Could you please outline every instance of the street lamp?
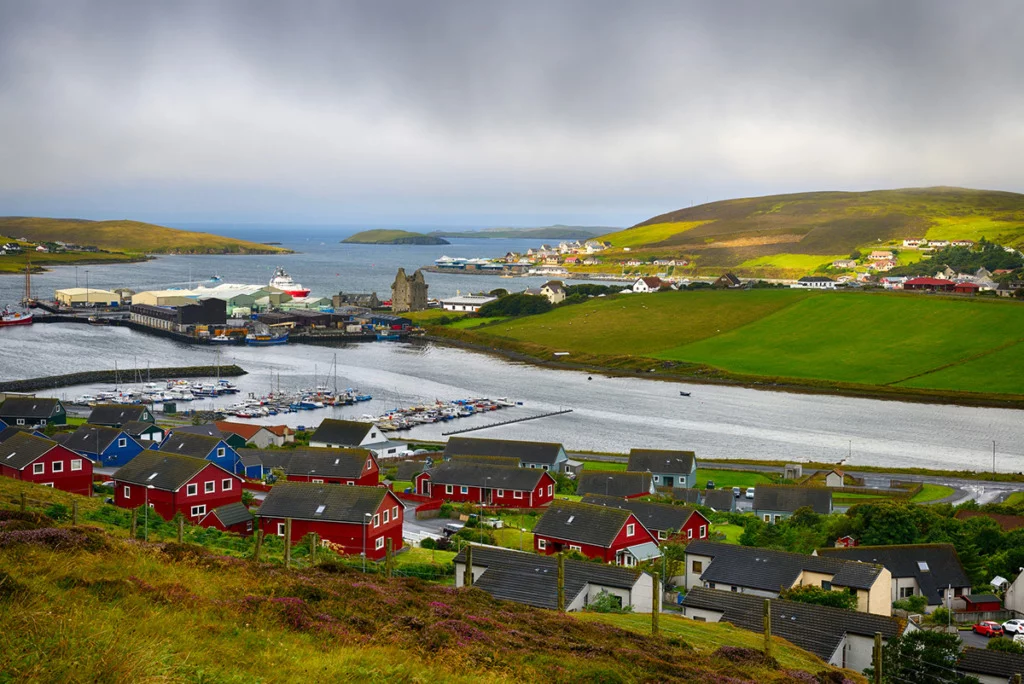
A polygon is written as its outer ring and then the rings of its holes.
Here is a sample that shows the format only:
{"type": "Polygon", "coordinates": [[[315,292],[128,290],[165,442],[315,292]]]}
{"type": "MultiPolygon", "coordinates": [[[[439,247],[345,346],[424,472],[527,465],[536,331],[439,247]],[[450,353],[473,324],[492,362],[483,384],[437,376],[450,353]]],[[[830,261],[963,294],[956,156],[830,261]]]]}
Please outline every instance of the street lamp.
{"type": "Polygon", "coordinates": [[[144,523],[144,541],[148,542],[148,512],[149,508],[148,497],[148,492],[156,487],[153,485],[147,485],[145,492],[145,500],[144,523]]]}
{"type": "Polygon", "coordinates": [[[372,517],[372,513],[364,513],[363,538],[362,565],[364,574],[366,571],[366,557],[367,553],[366,550],[367,528],[372,517]]]}
{"type": "Polygon", "coordinates": [[[613,478],[609,475],[606,480],[606,497],[608,494],[609,490],[609,486],[610,480],[611,482],[613,478]]]}

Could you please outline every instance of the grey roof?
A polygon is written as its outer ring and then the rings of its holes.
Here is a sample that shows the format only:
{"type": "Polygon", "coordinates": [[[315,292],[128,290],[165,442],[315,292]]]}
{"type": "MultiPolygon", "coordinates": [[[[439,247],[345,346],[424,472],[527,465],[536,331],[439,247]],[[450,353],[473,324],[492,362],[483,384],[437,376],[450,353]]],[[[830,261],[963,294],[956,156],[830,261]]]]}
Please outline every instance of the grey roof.
{"type": "Polygon", "coordinates": [[[104,425],[119,425],[132,421],[139,421],[143,413],[148,411],[147,407],[140,404],[102,404],[94,407],[87,421],[91,424],[104,425]]]}
{"type": "Polygon", "coordinates": [[[55,398],[33,397],[8,397],[0,406],[0,418],[23,418],[46,419],[51,417],[59,404],[59,400],[55,398]]]}
{"type": "Polygon", "coordinates": [[[512,467],[520,467],[521,463],[519,459],[514,457],[498,456],[489,456],[471,455],[455,454],[448,459],[452,462],[465,463],[473,462],[484,464],[509,466],[512,467]]]}
{"type": "Polygon", "coordinates": [[[577,495],[582,495],[593,493],[619,497],[634,496],[645,494],[650,494],[653,474],[646,472],[585,471],[578,476],[577,495]]]}
{"type": "Polygon", "coordinates": [[[240,449],[238,452],[239,460],[245,468],[255,466],[263,467],[264,466],[262,458],[257,454],[250,453],[250,450],[246,449],[240,449]]]}
{"type": "Polygon", "coordinates": [[[240,502],[235,502],[214,509],[209,513],[215,516],[225,526],[229,527],[244,522],[250,521],[254,519],[253,515],[245,505],[240,502]]]}
{"type": "Polygon", "coordinates": [[[817,513],[822,514],[832,513],[832,491],[826,488],[816,487],[800,487],[785,485],[760,485],[755,488],[755,493],[753,505],[754,510],[793,512],[802,507],[809,506],[817,513]]]}
{"type": "Polygon", "coordinates": [[[717,489],[713,490],[705,490],[703,504],[717,511],[730,511],[734,507],[736,498],[730,489],[717,489]]]}
{"type": "Polygon", "coordinates": [[[681,501],[690,504],[701,504],[705,496],[705,490],[693,488],[673,488],[671,493],[674,500],[681,501]]]}
{"type": "Polygon", "coordinates": [[[42,456],[57,445],[56,442],[38,437],[25,432],[20,432],[4,442],[0,448],[0,464],[19,470],[24,468],[42,456]]]}
{"type": "Polygon", "coordinates": [[[358,446],[366,437],[370,430],[374,428],[374,424],[365,422],[331,419],[324,419],[310,438],[310,442],[321,442],[329,444],[337,444],[347,446],[358,446]]]}
{"type": "MultiPolygon", "coordinates": [[[[487,592],[499,599],[512,601],[541,608],[557,609],[557,570],[558,562],[556,557],[512,550],[473,546],[473,566],[486,566],[484,573],[474,581],[474,586],[487,592]]],[[[590,584],[631,590],[641,573],[637,570],[573,559],[564,559],[564,586],[566,606],[590,584]]],[[[466,563],[466,550],[462,549],[454,559],[455,563],[466,563]]]]}
{"type": "Polygon", "coordinates": [[[214,437],[218,439],[227,439],[232,433],[228,433],[222,430],[214,424],[210,423],[206,424],[182,426],[171,428],[171,434],[185,434],[200,435],[210,437],[214,437]]]}
{"type": "Polygon", "coordinates": [[[447,460],[454,455],[497,456],[516,458],[522,463],[536,463],[554,466],[562,449],[562,445],[558,443],[460,437],[451,437],[445,447],[444,456],[447,460]]]}
{"type": "Polygon", "coordinates": [[[243,463],[248,466],[260,464],[263,468],[270,469],[279,468],[286,469],[289,462],[293,455],[293,449],[257,449],[246,448],[236,450],[243,463]]]}
{"type": "Polygon", "coordinates": [[[810,283],[827,282],[835,282],[830,278],[822,276],[804,276],[799,279],[798,282],[810,283]]]}
{"type": "Polygon", "coordinates": [[[26,433],[31,434],[36,431],[35,428],[20,426],[9,426],[0,431],[0,443],[2,443],[14,436],[20,433],[26,433]]]}
{"type": "Polygon", "coordinates": [[[1008,678],[1018,674],[1024,674],[1024,655],[1000,651],[967,647],[962,652],[956,668],[959,672],[966,674],[977,674],[1008,678]]]}
{"type": "Polygon", "coordinates": [[[632,514],[627,510],[561,500],[554,500],[537,522],[534,528],[534,534],[607,548],[609,548],[616,537],[632,514]]]}
{"type": "Polygon", "coordinates": [[[259,510],[260,517],[287,518],[364,524],[366,512],[372,514],[377,511],[385,497],[391,493],[383,487],[347,486],[293,482],[277,483],[267,495],[259,510]]]}
{"type": "Polygon", "coordinates": [[[364,449],[321,449],[312,448],[292,450],[292,456],[284,470],[287,475],[304,475],[355,479],[361,476],[367,460],[372,458],[372,453],[364,449]]]}
{"type": "Polygon", "coordinates": [[[929,605],[940,605],[942,601],[941,592],[947,587],[970,587],[972,583],[966,574],[953,546],[949,544],[917,544],[911,545],[877,546],[862,546],[847,548],[825,548],[816,550],[819,556],[878,563],[886,567],[894,578],[915,577],[929,605]],[[925,563],[927,568],[922,567],[919,563],[925,563]]]}
{"type": "Polygon", "coordinates": [[[133,436],[138,436],[146,432],[154,430],[164,431],[163,429],[151,422],[139,421],[132,420],[134,421],[129,421],[122,425],[122,429],[129,434],[133,436]]]}
{"type": "MultiPolygon", "coordinates": [[[[770,601],[773,634],[779,636],[827,661],[833,656],[846,634],[872,636],[879,631],[887,640],[902,634],[903,624],[896,618],[800,602],[774,599],[770,601]]],[[[754,595],[714,590],[698,587],[690,590],[683,600],[683,607],[703,609],[722,613],[721,620],[750,631],[764,632],[764,597],[754,595]]]]}
{"type": "MultiPolygon", "coordinates": [[[[115,472],[111,478],[115,480],[143,486],[148,486],[167,491],[177,491],[207,466],[220,468],[206,459],[155,450],[144,450],[115,472]]],[[[229,475],[226,470],[220,469],[229,475]]]]}
{"type": "Polygon", "coordinates": [[[396,479],[402,481],[410,481],[425,468],[425,463],[421,461],[403,461],[397,464],[397,472],[396,479]]]}
{"type": "Polygon", "coordinates": [[[446,484],[523,491],[530,491],[536,488],[541,480],[547,473],[543,470],[473,462],[450,461],[439,465],[429,471],[430,480],[433,485],[446,484]]]}
{"type": "Polygon", "coordinates": [[[692,473],[695,463],[695,456],[694,451],[667,450],[639,449],[635,448],[630,450],[628,470],[636,472],[647,471],[654,473],[664,473],[686,475],[692,473]]]}
{"type": "Polygon", "coordinates": [[[583,503],[613,507],[627,510],[633,513],[644,527],[651,531],[680,531],[692,515],[697,512],[694,508],[669,504],[660,504],[593,494],[588,494],[581,499],[583,503]]]}
{"type": "Polygon", "coordinates": [[[178,432],[173,432],[159,447],[158,451],[185,455],[204,459],[216,448],[218,443],[222,441],[220,437],[178,432]]]}
{"type": "Polygon", "coordinates": [[[77,452],[86,452],[97,453],[102,451],[110,445],[122,432],[121,428],[116,428],[94,425],[81,425],[62,442],[64,446],[77,452]]]}
{"type": "Polygon", "coordinates": [[[686,553],[713,557],[700,579],[718,584],[740,586],[767,591],[777,592],[792,586],[804,571],[833,575],[831,583],[836,586],[867,590],[871,588],[882,571],[881,565],[752,547],[697,540],[687,545],[686,553]]]}

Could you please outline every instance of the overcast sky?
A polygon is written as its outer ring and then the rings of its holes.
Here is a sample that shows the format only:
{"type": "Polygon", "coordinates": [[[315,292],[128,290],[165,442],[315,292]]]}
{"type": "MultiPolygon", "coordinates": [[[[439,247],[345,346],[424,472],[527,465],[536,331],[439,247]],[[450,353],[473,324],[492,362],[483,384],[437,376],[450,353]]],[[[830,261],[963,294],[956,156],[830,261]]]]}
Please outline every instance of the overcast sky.
{"type": "Polygon", "coordinates": [[[880,1],[534,2],[384,2],[101,2],[0,0],[0,213],[177,221],[499,225],[538,225],[553,222],[629,225],[661,212],[713,199],[804,190],[954,185],[1024,191],[1024,13],[1019,2],[880,1]]]}

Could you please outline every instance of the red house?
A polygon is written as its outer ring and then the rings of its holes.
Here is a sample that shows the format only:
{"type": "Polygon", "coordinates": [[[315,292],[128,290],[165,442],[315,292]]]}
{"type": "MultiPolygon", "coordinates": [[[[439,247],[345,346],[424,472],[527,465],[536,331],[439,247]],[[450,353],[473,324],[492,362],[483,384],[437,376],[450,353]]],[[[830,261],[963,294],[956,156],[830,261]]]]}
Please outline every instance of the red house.
{"type": "Polygon", "coordinates": [[[417,494],[455,503],[468,502],[485,506],[513,508],[536,508],[547,506],[554,499],[555,481],[548,471],[467,460],[453,460],[416,475],[414,482],[417,494]]]}
{"type": "Polygon", "coordinates": [[[343,486],[286,482],[274,486],[259,509],[259,525],[265,534],[285,536],[285,519],[292,519],[292,544],[298,543],[306,534],[315,532],[325,545],[343,554],[365,554],[369,559],[378,560],[384,558],[386,553],[386,539],[391,538],[394,552],[401,548],[404,516],[404,505],[391,491],[383,487],[343,486]]]}
{"type": "Polygon", "coordinates": [[[711,522],[695,508],[667,504],[662,504],[597,495],[587,495],[582,498],[583,503],[619,508],[632,512],[645,528],[660,541],[708,539],[711,522]]]}
{"type": "Polygon", "coordinates": [[[919,291],[952,291],[956,285],[953,281],[928,277],[920,277],[910,279],[904,282],[904,290],[919,291]]]}
{"type": "Polygon", "coordinates": [[[953,291],[956,293],[973,295],[980,291],[980,284],[969,282],[957,282],[953,291]]]}
{"type": "Polygon", "coordinates": [[[147,504],[164,519],[170,519],[179,512],[193,522],[199,523],[212,510],[228,504],[241,502],[242,478],[205,459],[156,450],[145,450],[114,473],[115,491],[115,505],[124,508],[135,508],[147,504]]]}
{"type": "Polygon", "coordinates": [[[584,496],[590,494],[594,494],[624,498],[635,498],[654,495],[656,491],[652,472],[641,472],[585,471],[577,477],[577,495],[584,496]]]}
{"type": "Polygon", "coordinates": [[[212,527],[227,532],[233,532],[245,536],[251,535],[254,529],[254,516],[244,504],[239,501],[216,508],[209,512],[198,522],[201,527],[212,527]]]}
{"type": "Polygon", "coordinates": [[[332,484],[366,486],[375,486],[379,484],[380,472],[376,459],[370,451],[363,449],[334,449],[312,448],[295,450],[285,469],[288,481],[295,482],[309,482],[319,484],[332,484]]]}
{"type": "Polygon", "coordinates": [[[0,475],[42,485],[85,496],[92,496],[92,485],[93,462],[86,458],[48,439],[41,438],[26,432],[18,432],[0,445],[0,475]]]}
{"type": "Polygon", "coordinates": [[[990,612],[1001,611],[1003,608],[1001,600],[996,595],[986,594],[974,594],[958,597],[964,601],[965,607],[962,612],[990,612]]]}
{"type": "Polygon", "coordinates": [[[534,532],[536,552],[548,555],[563,551],[578,551],[587,557],[630,567],[641,561],[661,556],[655,537],[645,528],[631,511],[619,508],[559,500],[552,503],[535,525],[534,532]]]}

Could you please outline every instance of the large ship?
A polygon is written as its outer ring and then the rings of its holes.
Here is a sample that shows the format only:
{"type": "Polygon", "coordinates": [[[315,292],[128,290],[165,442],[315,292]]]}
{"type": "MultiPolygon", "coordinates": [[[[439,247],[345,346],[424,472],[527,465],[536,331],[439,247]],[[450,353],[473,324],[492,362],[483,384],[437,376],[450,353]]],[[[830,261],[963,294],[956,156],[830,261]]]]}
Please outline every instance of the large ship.
{"type": "Polygon", "coordinates": [[[33,314],[30,312],[16,312],[7,306],[0,313],[0,327],[22,325],[31,325],[33,322],[33,314]]]}
{"type": "Polygon", "coordinates": [[[269,282],[269,286],[280,290],[294,297],[304,297],[310,294],[310,290],[295,282],[282,267],[278,267],[275,271],[274,275],[269,282]]]}

